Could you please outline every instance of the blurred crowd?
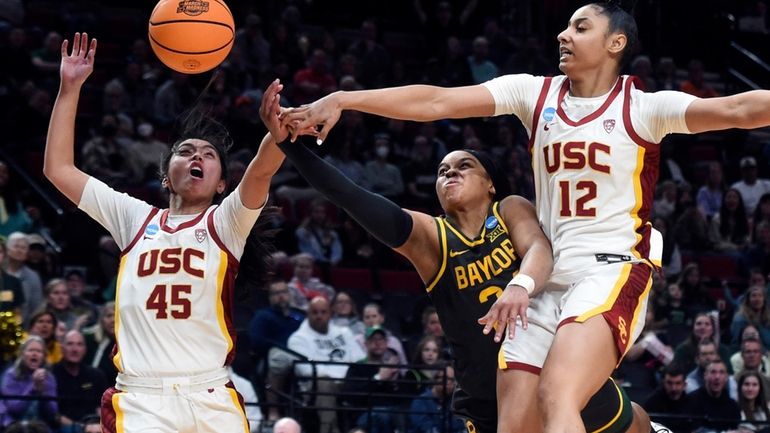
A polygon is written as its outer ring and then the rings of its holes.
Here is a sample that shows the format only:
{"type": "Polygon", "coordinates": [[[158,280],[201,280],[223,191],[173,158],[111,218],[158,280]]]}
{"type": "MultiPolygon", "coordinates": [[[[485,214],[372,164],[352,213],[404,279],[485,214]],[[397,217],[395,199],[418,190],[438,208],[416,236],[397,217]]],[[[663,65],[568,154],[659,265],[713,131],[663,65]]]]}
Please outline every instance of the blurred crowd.
{"type": "MultiPolygon", "coordinates": [[[[110,355],[114,341],[114,284],[120,252],[110,237],[53,190],[42,177],[42,153],[51,106],[57,91],[61,42],[78,30],[99,38],[95,69],[80,98],[76,147],[78,166],[114,187],[159,206],[165,202],[157,173],[160,157],[173,138],[179,116],[197,102],[228,127],[234,143],[230,156],[231,187],[237,183],[265,131],[257,113],[264,87],[278,76],[284,85],[282,106],[304,105],[334,91],[420,83],[448,86],[477,84],[506,73],[558,74],[553,34],[567,21],[553,10],[570,10],[568,1],[508,2],[398,0],[388,7],[349,1],[270,1],[233,5],[237,29],[233,51],[214,75],[192,76],[170,72],[152,54],[145,36],[148,11],[119,0],[108,6],[88,1],[0,1],[0,42],[5,58],[0,73],[0,124],[4,133],[0,150],[0,310],[2,370],[0,393],[7,395],[42,396],[41,400],[0,400],[0,428],[35,419],[41,431],[92,432],[102,391],[113,383],[116,371],[110,355]]],[[[766,428],[770,390],[770,313],[767,302],[770,270],[770,131],[730,132],[693,137],[668,137],[662,145],[660,180],[653,207],[654,225],[664,236],[663,269],[652,286],[645,332],[615,374],[634,398],[656,414],[710,416],[712,421],[673,418],[676,431],[766,428]]],[[[351,346],[342,354],[322,354],[321,358],[358,364],[351,367],[330,366],[325,391],[341,395],[336,401],[317,401],[318,406],[357,406],[361,395],[399,394],[408,399],[371,398],[370,407],[416,406],[415,413],[440,411],[446,395],[451,394],[454,374],[440,324],[426,297],[405,287],[390,292],[378,290],[380,270],[410,271],[408,263],[374,240],[351,219],[318,196],[287,163],[274,178],[270,198],[282,213],[271,223],[276,230],[273,274],[267,287],[250,287],[253,297],[239,304],[234,316],[240,339],[232,374],[242,380],[239,390],[262,403],[248,414],[255,428],[286,415],[278,394],[263,391],[306,387],[301,369],[290,372],[294,359],[317,358],[302,341],[307,338],[343,339],[351,346]],[[377,283],[357,286],[355,278],[335,278],[351,268],[377,283]],[[426,368],[384,368],[370,364],[409,364],[426,368]],[[377,377],[363,388],[352,377],[377,377]]],[[[347,111],[318,152],[357,183],[411,209],[440,214],[435,192],[436,166],[447,152],[462,148],[487,150],[504,166],[514,193],[534,199],[525,127],[514,117],[419,123],[382,119],[347,111]]],[[[681,90],[704,98],[731,91],[722,71],[643,33],[655,21],[644,13],[640,20],[644,50],[628,66],[646,91],[681,90]]],[[[384,416],[382,412],[323,411],[306,425],[368,428],[370,432],[460,430],[464,427],[429,416],[384,416]]],[[[722,8],[735,16],[733,30],[767,36],[768,20],[765,1],[741,1],[722,8]]],[[[637,8],[668,7],[646,0],[637,8]]]]}

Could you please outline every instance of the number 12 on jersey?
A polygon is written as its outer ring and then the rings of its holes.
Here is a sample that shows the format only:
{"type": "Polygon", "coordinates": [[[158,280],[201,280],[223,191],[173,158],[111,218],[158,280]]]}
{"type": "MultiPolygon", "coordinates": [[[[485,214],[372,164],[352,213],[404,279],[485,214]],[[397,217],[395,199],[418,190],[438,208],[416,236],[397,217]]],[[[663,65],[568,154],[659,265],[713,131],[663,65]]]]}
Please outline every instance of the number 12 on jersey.
{"type": "Polygon", "coordinates": [[[185,295],[191,294],[192,290],[191,285],[171,285],[169,291],[169,286],[161,284],[154,287],[146,302],[146,310],[155,310],[156,314],[155,319],[167,319],[169,312],[174,319],[186,319],[190,317],[191,313],[191,302],[185,295]],[[166,299],[170,297],[170,306],[166,299]]]}
{"type": "Polygon", "coordinates": [[[560,217],[596,217],[596,208],[591,206],[590,202],[597,197],[597,184],[591,180],[581,180],[574,183],[568,180],[559,181],[560,197],[560,217]],[[574,207],[572,201],[574,197],[574,207]]]}

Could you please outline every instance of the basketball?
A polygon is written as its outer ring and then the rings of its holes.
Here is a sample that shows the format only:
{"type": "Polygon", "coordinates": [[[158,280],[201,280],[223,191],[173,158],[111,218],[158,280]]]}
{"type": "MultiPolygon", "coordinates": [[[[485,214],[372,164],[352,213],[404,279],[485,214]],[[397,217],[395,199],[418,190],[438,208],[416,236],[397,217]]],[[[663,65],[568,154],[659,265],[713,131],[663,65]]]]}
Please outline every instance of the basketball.
{"type": "Polygon", "coordinates": [[[151,46],[156,55],[166,66],[181,73],[194,74],[205,72],[219,65],[229,53],[233,45],[235,32],[233,16],[227,5],[219,0],[160,0],[153,10],[149,22],[149,38],[151,46]]]}

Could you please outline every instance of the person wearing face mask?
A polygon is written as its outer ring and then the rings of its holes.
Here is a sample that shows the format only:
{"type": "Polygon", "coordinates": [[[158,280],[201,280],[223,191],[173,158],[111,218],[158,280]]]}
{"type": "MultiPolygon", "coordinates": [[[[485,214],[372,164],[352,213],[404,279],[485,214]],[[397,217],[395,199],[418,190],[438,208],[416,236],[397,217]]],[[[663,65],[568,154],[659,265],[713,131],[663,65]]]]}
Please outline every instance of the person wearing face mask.
{"type": "Polygon", "coordinates": [[[364,178],[371,191],[392,199],[398,198],[404,191],[404,187],[402,175],[400,169],[396,166],[388,162],[388,158],[390,151],[390,137],[386,134],[377,134],[374,138],[374,150],[375,158],[366,163],[364,170],[364,178]]]}
{"type": "Polygon", "coordinates": [[[159,162],[162,156],[167,149],[167,145],[158,140],[154,136],[154,127],[152,123],[145,121],[138,124],[136,131],[136,135],[133,147],[137,155],[141,167],[141,171],[146,179],[152,178],[157,171],[159,162]]]}

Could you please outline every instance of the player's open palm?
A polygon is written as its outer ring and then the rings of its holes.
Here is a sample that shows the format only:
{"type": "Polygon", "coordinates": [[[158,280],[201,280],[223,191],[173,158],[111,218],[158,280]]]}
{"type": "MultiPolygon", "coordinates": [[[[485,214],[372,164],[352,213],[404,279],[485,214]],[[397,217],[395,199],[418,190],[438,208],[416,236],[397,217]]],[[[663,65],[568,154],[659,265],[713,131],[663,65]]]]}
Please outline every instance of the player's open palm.
{"type": "Polygon", "coordinates": [[[87,33],[75,33],[73,40],[71,53],[69,50],[69,41],[65,39],[62,44],[61,50],[62,60],[60,69],[61,83],[63,88],[68,87],[81,86],[89,76],[93,70],[94,59],[97,43],[96,39],[92,39],[89,46],[89,41],[87,33]]]}

